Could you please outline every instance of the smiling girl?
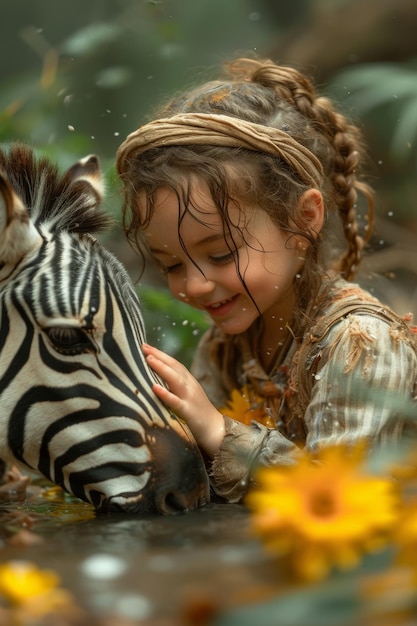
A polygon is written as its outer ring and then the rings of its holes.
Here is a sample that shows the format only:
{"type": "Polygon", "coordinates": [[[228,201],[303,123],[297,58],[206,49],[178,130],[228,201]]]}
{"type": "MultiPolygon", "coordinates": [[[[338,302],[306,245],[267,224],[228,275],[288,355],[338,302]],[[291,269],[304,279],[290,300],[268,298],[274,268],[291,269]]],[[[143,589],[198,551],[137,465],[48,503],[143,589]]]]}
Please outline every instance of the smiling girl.
{"type": "Polygon", "coordinates": [[[335,443],[353,444],[362,438],[376,444],[398,441],[404,428],[404,419],[394,411],[387,392],[394,391],[410,398],[414,396],[417,362],[412,333],[402,319],[352,281],[371,231],[373,218],[373,195],[369,186],[359,178],[364,152],[358,128],[336,111],[330,100],[317,95],[311,80],[293,68],[279,66],[268,60],[238,59],[228,65],[226,78],[198,86],[172,100],[157,118],[129,135],[118,151],[117,166],[124,188],[124,216],[127,233],[143,255],[150,252],[166,276],[172,295],[209,315],[214,323],[199,344],[191,371],[168,355],[148,345],[143,346],[148,362],[168,386],[154,384],[154,392],[187,423],[208,460],[214,492],[228,501],[239,502],[248,489],[253,468],[259,464],[293,464],[305,448],[311,451],[335,443]],[[234,390],[241,389],[263,407],[273,424],[272,429],[254,420],[249,426],[223,415],[221,410],[234,390]],[[358,203],[368,216],[361,234],[356,211],[358,203]],[[336,247],[341,235],[342,249],[336,247]]]}

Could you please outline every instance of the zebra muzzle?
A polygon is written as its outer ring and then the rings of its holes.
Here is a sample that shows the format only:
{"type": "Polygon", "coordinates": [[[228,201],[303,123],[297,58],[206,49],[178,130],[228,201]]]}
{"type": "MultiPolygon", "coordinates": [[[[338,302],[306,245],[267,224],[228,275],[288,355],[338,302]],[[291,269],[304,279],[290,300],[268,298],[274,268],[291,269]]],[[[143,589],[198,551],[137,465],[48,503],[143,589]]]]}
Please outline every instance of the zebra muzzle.
{"type": "Polygon", "coordinates": [[[100,511],[121,512],[132,514],[155,514],[169,515],[187,512],[205,505],[210,499],[208,478],[203,459],[194,441],[185,439],[172,429],[153,429],[152,443],[148,444],[151,450],[152,460],[150,464],[150,478],[146,485],[136,492],[131,491],[114,495],[103,501],[100,507],[100,511]]]}

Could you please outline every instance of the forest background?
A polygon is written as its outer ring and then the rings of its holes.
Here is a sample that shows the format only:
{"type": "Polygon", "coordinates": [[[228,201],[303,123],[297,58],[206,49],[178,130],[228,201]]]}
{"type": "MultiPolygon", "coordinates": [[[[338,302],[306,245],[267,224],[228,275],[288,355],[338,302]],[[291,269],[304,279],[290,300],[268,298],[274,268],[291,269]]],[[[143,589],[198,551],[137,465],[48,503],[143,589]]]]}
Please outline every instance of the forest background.
{"type": "MultiPolygon", "coordinates": [[[[152,115],[152,110],[176,91],[216,75],[223,62],[239,53],[254,54],[302,69],[318,83],[321,92],[339,101],[341,110],[361,124],[370,152],[370,179],[378,194],[376,228],[370,247],[372,251],[363,264],[361,280],[401,313],[417,312],[417,36],[417,3],[413,0],[211,0],[40,0],[2,0],[0,75],[0,141],[4,146],[15,140],[32,144],[39,154],[47,154],[63,168],[90,153],[98,154],[107,184],[105,206],[116,218],[116,227],[103,237],[104,243],[122,260],[134,281],[138,278],[139,261],[129,247],[120,228],[120,193],[114,171],[115,152],[125,136],[152,115]]],[[[137,283],[150,340],[188,363],[195,343],[207,323],[203,317],[170,297],[156,273],[151,270],[137,283]]]]}

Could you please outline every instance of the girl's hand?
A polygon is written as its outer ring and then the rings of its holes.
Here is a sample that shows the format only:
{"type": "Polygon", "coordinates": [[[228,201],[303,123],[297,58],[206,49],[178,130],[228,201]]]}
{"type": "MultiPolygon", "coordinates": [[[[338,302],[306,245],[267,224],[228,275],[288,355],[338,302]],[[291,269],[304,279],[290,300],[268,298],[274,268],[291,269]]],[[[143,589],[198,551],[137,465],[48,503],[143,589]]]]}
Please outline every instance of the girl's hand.
{"type": "Polygon", "coordinates": [[[192,375],[185,366],[172,357],[154,347],[144,343],[142,347],[148,364],[166,383],[169,389],[157,384],[153,384],[153,391],[165,404],[187,423],[198,445],[212,458],[218,450],[224,435],[224,420],[222,415],[209,400],[205,392],[199,383],[192,375]]]}

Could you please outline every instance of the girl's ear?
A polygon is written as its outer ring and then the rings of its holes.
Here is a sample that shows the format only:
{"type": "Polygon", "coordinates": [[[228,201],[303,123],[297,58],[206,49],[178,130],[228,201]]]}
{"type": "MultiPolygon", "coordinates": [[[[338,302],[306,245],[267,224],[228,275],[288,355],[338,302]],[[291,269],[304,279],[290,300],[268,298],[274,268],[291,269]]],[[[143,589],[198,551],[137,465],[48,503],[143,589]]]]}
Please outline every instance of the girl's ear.
{"type": "Polygon", "coordinates": [[[317,237],[322,229],[324,221],[324,203],[322,195],[319,190],[312,188],[304,192],[299,201],[298,208],[298,224],[301,224],[310,235],[317,237]]]}

